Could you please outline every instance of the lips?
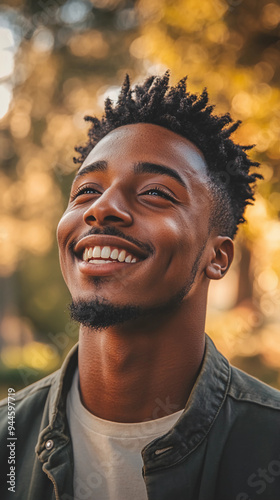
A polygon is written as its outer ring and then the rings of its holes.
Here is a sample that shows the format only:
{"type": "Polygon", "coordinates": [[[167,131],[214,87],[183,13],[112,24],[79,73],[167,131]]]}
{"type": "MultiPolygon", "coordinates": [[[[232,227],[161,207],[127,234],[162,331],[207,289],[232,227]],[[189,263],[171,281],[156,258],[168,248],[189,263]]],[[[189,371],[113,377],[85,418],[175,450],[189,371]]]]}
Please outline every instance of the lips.
{"type": "Polygon", "coordinates": [[[88,263],[98,265],[102,264],[119,263],[134,264],[147,258],[147,253],[145,252],[136,245],[121,238],[113,236],[101,235],[91,235],[80,240],[74,248],[75,255],[81,260],[88,263]]]}

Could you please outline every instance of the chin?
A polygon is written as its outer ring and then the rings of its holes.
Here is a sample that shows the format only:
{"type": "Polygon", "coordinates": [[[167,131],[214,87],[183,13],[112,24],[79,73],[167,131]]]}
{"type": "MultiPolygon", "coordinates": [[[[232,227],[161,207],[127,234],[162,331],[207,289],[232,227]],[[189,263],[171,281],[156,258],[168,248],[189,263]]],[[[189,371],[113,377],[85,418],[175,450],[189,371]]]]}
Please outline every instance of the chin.
{"type": "Polygon", "coordinates": [[[103,298],[98,297],[93,300],[81,300],[75,301],[73,300],[69,307],[71,316],[71,318],[84,326],[97,330],[104,329],[133,320],[141,316],[142,311],[139,307],[131,304],[123,305],[116,305],[103,298]]]}

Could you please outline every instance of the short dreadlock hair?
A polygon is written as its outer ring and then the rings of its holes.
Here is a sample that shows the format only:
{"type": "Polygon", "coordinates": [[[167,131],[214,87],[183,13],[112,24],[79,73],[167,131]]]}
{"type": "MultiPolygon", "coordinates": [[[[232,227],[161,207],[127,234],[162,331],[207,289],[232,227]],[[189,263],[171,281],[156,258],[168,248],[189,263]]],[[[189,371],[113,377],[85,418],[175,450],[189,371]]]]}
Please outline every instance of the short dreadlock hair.
{"type": "Polygon", "coordinates": [[[251,204],[254,199],[254,188],[257,179],[263,179],[262,175],[255,173],[250,173],[250,169],[260,163],[251,161],[245,152],[254,146],[242,146],[234,143],[230,138],[231,134],[239,127],[240,121],[234,123],[229,113],[218,117],[213,112],[214,106],[208,105],[208,95],[206,87],[200,95],[192,94],[186,91],[186,76],[174,87],[169,86],[170,74],[168,70],[162,77],[151,76],[141,85],[137,85],[131,90],[129,76],[126,75],[116,105],[108,97],[105,102],[105,113],[100,120],[94,116],[86,116],[85,120],[91,122],[91,126],[88,132],[88,141],[86,145],[74,148],[81,155],[74,159],[74,163],[82,163],[98,142],[112,130],[125,125],[140,123],[147,123],[159,125],[172,131],[186,138],[198,147],[203,154],[208,167],[209,184],[212,194],[212,212],[210,227],[216,227],[222,235],[227,235],[233,238],[237,231],[237,225],[246,221],[243,216],[246,205],[251,204]]]}

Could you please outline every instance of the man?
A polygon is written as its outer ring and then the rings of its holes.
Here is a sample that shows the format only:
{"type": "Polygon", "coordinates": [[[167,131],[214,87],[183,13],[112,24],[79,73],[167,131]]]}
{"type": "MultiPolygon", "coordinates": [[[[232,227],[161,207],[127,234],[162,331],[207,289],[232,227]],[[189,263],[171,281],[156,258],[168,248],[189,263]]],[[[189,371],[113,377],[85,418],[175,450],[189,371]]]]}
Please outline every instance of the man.
{"type": "MultiPolygon", "coordinates": [[[[122,500],[245,500],[254,499],[277,500],[280,492],[280,438],[279,431],[280,393],[232,367],[204,333],[208,286],[211,280],[221,279],[230,267],[233,257],[233,240],[247,204],[253,199],[253,186],[260,175],[249,171],[255,164],[248,159],[245,147],[234,144],[229,137],[239,124],[230,125],[230,116],[215,117],[205,90],[200,97],[186,93],[185,78],[175,88],[169,88],[169,73],[160,78],[150,78],[132,92],[127,77],[116,105],[107,99],[103,120],[87,117],[92,124],[87,145],[78,149],[80,167],[73,182],[68,206],[59,224],[57,232],[62,272],[72,296],[71,317],[81,324],[79,344],[68,356],[61,370],[18,393],[16,404],[16,452],[15,489],[10,498],[25,500],[73,499],[122,500]]],[[[7,498],[7,406],[4,401],[1,408],[2,498],[7,498]]]]}

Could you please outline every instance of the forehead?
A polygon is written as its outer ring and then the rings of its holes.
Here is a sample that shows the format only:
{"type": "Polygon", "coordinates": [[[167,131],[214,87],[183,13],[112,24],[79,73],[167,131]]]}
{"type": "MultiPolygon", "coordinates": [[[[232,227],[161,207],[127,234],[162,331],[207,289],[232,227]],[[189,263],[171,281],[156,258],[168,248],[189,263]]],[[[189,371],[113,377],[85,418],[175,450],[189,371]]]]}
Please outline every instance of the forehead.
{"type": "Polygon", "coordinates": [[[109,165],[114,164],[116,160],[122,160],[122,168],[132,163],[141,162],[147,162],[164,164],[190,176],[199,177],[203,183],[208,180],[207,171],[207,165],[202,153],[196,146],[187,139],[163,127],[152,124],[137,123],[120,127],[112,131],[99,141],[89,154],[80,168],[80,172],[87,166],[96,161],[107,161],[109,165]]]}

